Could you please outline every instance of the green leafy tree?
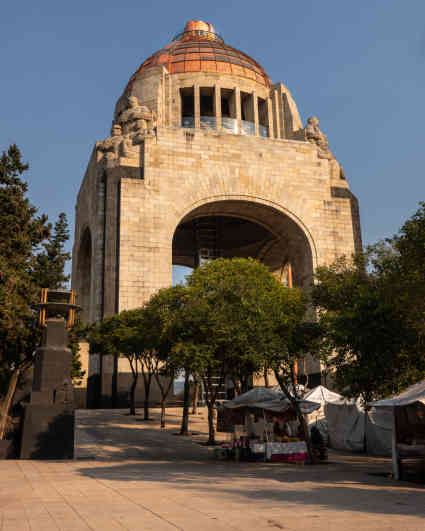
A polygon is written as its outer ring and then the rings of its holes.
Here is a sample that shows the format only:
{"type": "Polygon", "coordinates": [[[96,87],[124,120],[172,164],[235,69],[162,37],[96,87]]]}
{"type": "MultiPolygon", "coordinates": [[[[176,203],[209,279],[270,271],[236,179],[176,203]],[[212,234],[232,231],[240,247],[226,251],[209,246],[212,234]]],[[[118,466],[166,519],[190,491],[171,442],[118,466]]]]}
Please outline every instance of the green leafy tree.
{"type": "Polygon", "coordinates": [[[130,414],[136,415],[135,400],[135,394],[140,372],[141,366],[144,360],[148,346],[143,334],[145,329],[143,325],[143,309],[132,310],[124,311],[119,314],[106,318],[100,322],[89,327],[86,337],[90,345],[90,353],[103,356],[110,355],[118,355],[127,359],[132,373],[132,381],[129,392],[130,414]]]}
{"type": "MultiPolygon", "coordinates": [[[[172,346],[173,333],[169,333],[172,329],[175,334],[177,327],[177,321],[185,301],[186,287],[179,285],[173,287],[161,289],[152,297],[143,309],[145,320],[144,324],[147,335],[147,339],[149,350],[155,357],[155,362],[153,365],[153,374],[161,394],[161,427],[165,427],[166,402],[172,388],[174,379],[182,367],[183,360],[173,351],[172,346]]],[[[183,422],[183,433],[187,428],[187,423],[183,422]]]]}
{"type": "Polygon", "coordinates": [[[7,152],[3,152],[0,162],[0,334],[0,394],[3,398],[0,427],[0,439],[4,437],[7,417],[20,376],[32,364],[34,352],[40,341],[40,331],[35,325],[34,314],[30,305],[38,301],[39,291],[33,275],[36,259],[36,249],[49,235],[50,228],[45,215],[37,216],[37,210],[26,197],[27,185],[20,177],[29,167],[22,162],[21,154],[16,145],[11,145],[7,152]]]}
{"type": "MultiPolygon", "coordinates": [[[[64,266],[69,257],[63,246],[69,235],[65,213],[60,215],[52,234],[46,215],[38,215],[37,210],[26,197],[28,186],[21,176],[28,169],[28,165],[23,163],[21,153],[15,144],[1,155],[0,164],[0,352],[0,398],[2,402],[0,429],[0,438],[4,437],[7,418],[16,388],[23,374],[32,365],[35,350],[40,342],[41,332],[37,324],[36,316],[30,305],[39,301],[40,287],[62,287],[68,278],[64,274],[64,266]]],[[[74,358],[74,369],[78,364],[78,354],[74,358]]]]}
{"type": "Polygon", "coordinates": [[[71,374],[72,380],[74,384],[80,384],[86,372],[82,369],[82,365],[79,353],[80,348],[79,345],[80,340],[84,339],[86,334],[86,326],[76,323],[68,332],[69,342],[68,346],[71,350],[72,354],[72,361],[71,374]]]}
{"type": "Polygon", "coordinates": [[[364,403],[395,393],[425,376],[425,358],[418,331],[412,324],[411,315],[417,315],[409,300],[410,285],[411,279],[403,279],[399,253],[389,245],[378,244],[366,254],[357,256],[352,260],[341,258],[330,266],[318,268],[317,273],[318,284],[313,288],[312,298],[319,311],[321,324],[326,331],[327,338],[334,349],[334,353],[330,360],[330,365],[334,367],[336,381],[342,393],[348,397],[361,397],[364,403]]]}
{"type": "Polygon", "coordinates": [[[234,374],[236,366],[238,374],[246,376],[260,370],[283,345],[283,337],[290,337],[290,330],[302,317],[305,309],[298,291],[285,288],[268,270],[264,265],[254,260],[238,258],[230,259],[218,259],[205,264],[195,270],[187,279],[187,293],[180,319],[179,332],[173,347],[174,351],[182,353],[190,370],[201,376],[204,386],[208,410],[209,432],[209,444],[215,443],[214,410],[218,390],[227,375],[234,374]]]}
{"type": "Polygon", "coordinates": [[[418,335],[418,348],[423,354],[425,347],[425,202],[421,202],[418,209],[414,215],[404,223],[398,234],[385,242],[393,252],[386,253],[390,257],[383,261],[382,253],[378,255],[379,260],[375,260],[375,267],[379,269],[394,286],[393,289],[398,287],[398,303],[404,314],[409,325],[415,329],[418,335]]]}
{"type": "Polygon", "coordinates": [[[65,245],[69,238],[69,232],[66,214],[63,212],[59,214],[53,230],[46,241],[42,243],[43,250],[36,255],[34,271],[34,281],[40,288],[44,287],[52,289],[65,289],[70,277],[64,273],[65,264],[69,260],[71,256],[69,252],[65,251],[65,245]]]}
{"type": "Polygon", "coordinates": [[[310,462],[314,464],[315,460],[310,438],[310,433],[304,416],[300,408],[299,401],[301,397],[298,391],[295,366],[308,354],[318,359],[323,355],[323,327],[318,323],[304,320],[306,315],[306,302],[299,290],[291,289],[287,295],[286,300],[282,301],[281,310],[283,315],[277,317],[274,341],[270,342],[270,348],[266,355],[266,363],[273,371],[283,393],[290,402],[295,412],[302,429],[306,443],[310,462]]]}

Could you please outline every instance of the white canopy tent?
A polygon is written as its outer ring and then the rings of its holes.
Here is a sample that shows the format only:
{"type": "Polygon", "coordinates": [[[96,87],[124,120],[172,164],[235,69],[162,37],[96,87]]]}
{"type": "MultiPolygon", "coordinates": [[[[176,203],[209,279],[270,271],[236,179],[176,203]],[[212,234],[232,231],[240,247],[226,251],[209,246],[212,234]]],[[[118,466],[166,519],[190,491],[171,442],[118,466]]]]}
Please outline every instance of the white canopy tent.
{"type": "Polygon", "coordinates": [[[329,438],[329,446],[336,449],[358,452],[366,451],[369,455],[380,456],[390,456],[392,445],[392,418],[391,413],[382,409],[377,409],[373,407],[366,412],[360,400],[343,400],[328,402],[325,406],[325,413],[328,424],[329,438]]]}
{"type": "Polygon", "coordinates": [[[303,398],[307,400],[311,400],[312,401],[317,402],[323,405],[328,402],[335,402],[343,399],[342,395],[334,392],[321,385],[319,385],[306,393],[303,398]]]}
{"type": "Polygon", "coordinates": [[[344,399],[343,396],[320,385],[305,394],[304,399],[320,403],[321,407],[308,417],[309,425],[317,427],[328,442],[329,447],[336,449],[357,452],[365,451],[365,444],[368,454],[382,456],[391,455],[392,416],[386,411],[373,408],[366,414],[360,400],[352,400],[344,399]]]}
{"type": "MultiPolygon", "coordinates": [[[[283,393],[279,393],[271,389],[260,387],[256,387],[251,390],[241,395],[230,401],[223,403],[223,407],[232,409],[237,408],[248,407],[262,409],[275,412],[283,412],[292,407],[291,401],[284,396],[283,393]]],[[[320,408],[320,404],[315,402],[303,399],[299,399],[298,403],[303,414],[308,414],[320,408]]]]}
{"type": "Polygon", "coordinates": [[[329,433],[328,422],[325,413],[325,407],[327,403],[336,402],[344,398],[340,395],[332,391],[321,385],[319,385],[306,393],[303,398],[320,404],[320,408],[308,415],[307,420],[310,430],[314,425],[320,432],[326,445],[328,445],[329,439],[329,433]]]}
{"type": "Polygon", "coordinates": [[[416,466],[419,470],[422,468],[423,479],[425,480],[425,379],[407,388],[404,392],[390,398],[377,401],[370,403],[376,411],[385,413],[392,422],[392,453],[393,473],[394,479],[399,479],[401,475],[400,465],[403,465],[403,458],[412,461],[416,461],[416,466]],[[406,444],[406,439],[410,439],[409,444],[406,444]]]}
{"type": "Polygon", "coordinates": [[[425,405],[425,380],[423,380],[411,386],[401,393],[390,398],[376,401],[369,404],[375,407],[385,407],[404,406],[416,403],[417,402],[421,403],[425,405]]]}

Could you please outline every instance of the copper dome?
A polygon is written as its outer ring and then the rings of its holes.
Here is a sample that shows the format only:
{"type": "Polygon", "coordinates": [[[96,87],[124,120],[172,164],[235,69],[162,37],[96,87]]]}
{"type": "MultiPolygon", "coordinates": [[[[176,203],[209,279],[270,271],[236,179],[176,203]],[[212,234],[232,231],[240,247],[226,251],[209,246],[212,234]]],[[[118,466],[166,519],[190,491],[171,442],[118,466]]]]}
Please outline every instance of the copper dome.
{"type": "Polygon", "coordinates": [[[229,74],[251,79],[266,87],[270,87],[270,80],[262,67],[256,61],[246,54],[224,43],[223,39],[215,32],[212,25],[201,21],[189,21],[183,32],[177,35],[170,43],[147,59],[132,76],[127,86],[129,88],[139,72],[148,68],[162,64],[166,66],[170,74],[190,72],[215,72],[229,74]]]}

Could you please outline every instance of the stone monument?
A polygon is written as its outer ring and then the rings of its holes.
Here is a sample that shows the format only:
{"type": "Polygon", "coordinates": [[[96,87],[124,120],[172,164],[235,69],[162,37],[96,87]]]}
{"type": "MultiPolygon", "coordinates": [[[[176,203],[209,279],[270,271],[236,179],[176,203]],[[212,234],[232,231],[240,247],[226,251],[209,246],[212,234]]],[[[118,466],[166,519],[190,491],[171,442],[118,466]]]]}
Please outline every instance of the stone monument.
{"type": "Polygon", "coordinates": [[[78,307],[72,303],[76,296],[71,292],[64,292],[43,290],[45,295],[61,295],[72,302],[54,302],[46,300],[36,306],[40,311],[40,320],[43,327],[43,335],[41,346],[36,350],[34,367],[32,391],[29,404],[25,405],[20,458],[43,459],[72,459],[74,444],[74,401],[72,381],[71,377],[72,355],[71,350],[67,347],[69,342],[67,328],[70,323],[70,318],[66,319],[59,314],[74,312],[78,307]]]}
{"type": "MultiPolygon", "coordinates": [[[[286,84],[271,81],[261,64],[245,53],[226,43],[210,24],[195,19],[187,23],[185,29],[141,64],[125,86],[113,113],[111,136],[95,144],[77,199],[73,256],[72,285],[79,295],[83,321],[93,322],[121,311],[142,306],[156,290],[172,284],[172,265],[195,267],[204,260],[220,257],[253,257],[261,261],[287,286],[310,286],[317,266],[330,263],[342,255],[350,255],[361,248],[359,209],[344,173],[315,117],[303,124],[294,99],[286,84]]],[[[100,382],[97,393],[104,398],[128,387],[129,369],[107,357],[97,360],[93,355],[90,359],[89,379],[100,382]]],[[[320,363],[312,360],[306,364],[311,386],[320,383],[320,363]]]]}

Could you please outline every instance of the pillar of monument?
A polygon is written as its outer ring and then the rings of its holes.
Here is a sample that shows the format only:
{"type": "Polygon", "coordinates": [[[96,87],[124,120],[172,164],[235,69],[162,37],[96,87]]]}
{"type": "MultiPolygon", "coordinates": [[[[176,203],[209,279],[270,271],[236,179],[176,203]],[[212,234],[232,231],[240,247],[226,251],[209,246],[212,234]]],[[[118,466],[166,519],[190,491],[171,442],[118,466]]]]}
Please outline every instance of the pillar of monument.
{"type": "Polygon", "coordinates": [[[68,336],[65,319],[47,319],[43,334],[42,344],[36,351],[35,358],[33,383],[30,401],[25,407],[20,457],[26,459],[72,459],[74,443],[74,401],[71,374],[72,354],[68,346],[68,336]]]}

